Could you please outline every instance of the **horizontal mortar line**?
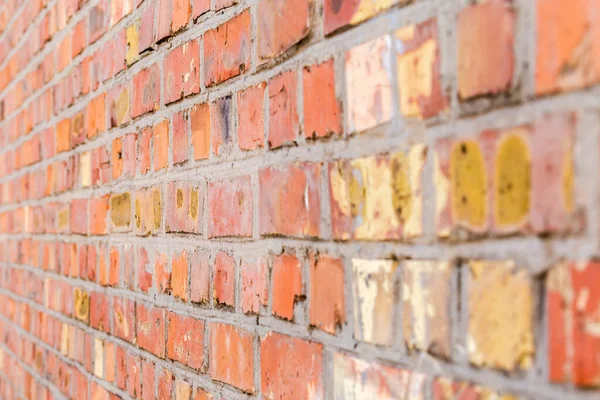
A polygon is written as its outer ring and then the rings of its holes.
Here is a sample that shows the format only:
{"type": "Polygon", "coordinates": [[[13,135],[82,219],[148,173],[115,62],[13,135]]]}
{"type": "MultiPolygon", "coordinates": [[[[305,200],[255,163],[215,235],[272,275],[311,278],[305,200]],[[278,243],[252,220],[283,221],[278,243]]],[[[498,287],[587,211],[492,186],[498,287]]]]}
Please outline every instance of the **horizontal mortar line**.
{"type": "MultiPolygon", "coordinates": [[[[27,364],[19,357],[4,343],[0,341],[0,348],[7,353],[13,359],[26,371],[40,383],[46,387],[53,395],[57,399],[63,399],[67,400],[68,398],[59,390],[57,386],[43,375],[39,374],[37,371],[27,364]]],[[[0,315],[0,319],[4,319],[4,315],[0,315]]],[[[15,326],[15,324],[11,322],[10,327],[15,326]]],[[[11,381],[11,387],[15,388],[13,387],[11,381]]]]}
{"type": "MultiPolygon", "coordinates": [[[[460,365],[437,359],[433,359],[436,364],[432,369],[433,373],[448,372],[455,377],[463,378],[476,383],[505,388],[514,392],[531,394],[544,393],[552,398],[563,399],[565,393],[574,393],[566,388],[548,387],[546,382],[524,379],[522,375],[517,382],[514,377],[509,377],[501,372],[487,369],[478,369],[470,365],[460,365]],[[498,380],[502,380],[502,385],[498,384],[498,380]]],[[[77,320],[72,320],[61,313],[46,308],[5,288],[0,288],[0,293],[4,293],[12,298],[28,304],[34,308],[42,310],[62,321],[78,327],[104,341],[108,341],[125,348],[158,364],[162,364],[192,375],[194,379],[204,377],[198,371],[187,367],[182,367],[177,363],[162,359],[119,338],[94,329],[77,320]]],[[[338,338],[323,334],[331,339],[326,342],[318,340],[334,352],[355,353],[358,344],[361,348],[358,357],[364,356],[369,352],[370,358],[374,358],[408,367],[420,365],[420,360],[424,357],[430,359],[434,358],[425,352],[416,352],[414,356],[400,356],[397,352],[360,342],[341,348],[338,338]],[[368,349],[372,351],[364,351],[368,349]]],[[[254,326],[256,334],[263,335],[273,332],[296,337],[305,340],[314,340],[309,330],[305,335],[306,329],[298,329],[282,331],[275,331],[265,326],[254,326]]],[[[58,354],[62,359],[62,353],[46,344],[41,342],[58,354]]],[[[27,332],[31,336],[37,341],[37,337],[27,332]]],[[[212,382],[209,377],[207,382],[212,382]]],[[[589,397],[582,397],[583,400],[589,397]]],[[[207,320],[206,323],[213,322],[207,320]]]]}
{"type": "MultiPolygon", "coordinates": [[[[218,85],[212,86],[201,93],[189,96],[184,99],[170,104],[175,111],[180,111],[186,107],[206,101],[222,97],[228,94],[237,87],[242,89],[268,80],[279,73],[292,68],[296,68],[307,63],[332,57],[357,45],[382,35],[390,34],[392,31],[382,31],[382,27],[388,26],[378,21],[382,19],[388,20],[399,19],[407,22],[411,22],[407,15],[402,18],[394,15],[406,13],[412,16],[413,10],[407,10],[412,6],[407,6],[376,17],[352,29],[314,43],[308,47],[300,49],[290,57],[277,64],[261,70],[253,74],[234,77],[218,85]],[[198,101],[205,98],[208,100],[198,101]]],[[[164,42],[158,49],[115,76],[104,82],[98,89],[79,98],[77,103],[92,99],[98,95],[109,92],[113,88],[125,81],[130,81],[136,73],[162,59],[167,52],[178,45],[197,38],[197,37],[186,37],[185,41],[178,44],[176,40],[164,42]],[[166,45],[172,43],[172,48],[166,45]]],[[[74,114],[79,111],[71,110],[76,106],[75,101],[73,105],[61,111],[51,119],[62,120],[67,115],[74,114]],[[59,113],[62,117],[58,117],[59,113]]],[[[8,146],[25,141],[33,135],[33,131],[24,135],[8,146]]],[[[56,125],[57,124],[46,121],[45,128],[56,125]]],[[[69,68],[67,67],[60,73],[67,76],[69,68]]],[[[21,112],[22,105],[11,117],[21,112]]],[[[423,7],[417,3],[411,7],[423,7]]],[[[206,28],[198,36],[212,28],[206,28]]],[[[162,107],[158,114],[166,110],[162,107]]],[[[182,33],[195,30],[191,28],[182,33]]],[[[173,36],[180,40],[181,36],[173,36]]],[[[54,77],[50,83],[58,79],[54,77]]],[[[7,116],[4,120],[11,120],[7,116]]],[[[94,45],[102,40],[100,38],[94,45]]],[[[218,17],[226,14],[219,14],[218,17]]],[[[252,5],[252,1],[247,4],[252,5]]]]}

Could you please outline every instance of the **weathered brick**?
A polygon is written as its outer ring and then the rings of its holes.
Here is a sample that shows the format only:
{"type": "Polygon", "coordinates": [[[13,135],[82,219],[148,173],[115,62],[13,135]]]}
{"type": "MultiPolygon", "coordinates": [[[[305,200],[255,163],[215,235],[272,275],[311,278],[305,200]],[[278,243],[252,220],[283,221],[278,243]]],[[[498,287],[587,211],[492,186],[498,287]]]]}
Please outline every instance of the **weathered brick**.
{"type": "Polygon", "coordinates": [[[310,17],[312,6],[312,0],[259,0],[257,11],[258,19],[257,25],[258,47],[258,52],[260,59],[267,60],[279,56],[295,45],[310,33],[310,17]]]}
{"type": "Polygon", "coordinates": [[[273,314],[292,321],[294,314],[294,306],[297,297],[302,296],[304,292],[303,288],[302,269],[300,262],[294,255],[285,254],[276,257],[273,263],[272,277],[273,281],[273,303],[272,308],[273,314]]]}
{"type": "Polygon", "coordinates": [[[535,93],[540,94],[546,94],[577,89],[591,85],[600,81],[600,61],[597,56],[600,45],[600,40],[595,32],[600,21],[597,11],[597,6],[593,1],[585,0],[570,1],[566,0],[536,0],[535,5],[536,22],[535,63],[535,93]]]}
{"type": "Polygon", "coordinates": [[[137,73],[133,78],[132,112],[131,116],[134,118],[151,111],[158,109],[160,98],[160,75],[158,65],[154,65],[137,73]]]}
{"type": "Polygon", "coordinates": [[[107,99],[110,109],[110,119],[111,127],[118,127],[130,121],[130,91],[129,86],[120,86],[110,91],[107,99]]]}
{"type": "Polygon", "coordinates": [[[177,297],[186,302],[188,298],[188,256],[186,251],[180,252],[182,253],[174,254],[172,260],[172,292],[173,296],[177,297]]]}
{"type": "Polygon", "coordinates": [[[434,400],[448,400],[487,399],[514,400],[518,397],[508,394],[504,394],[495,390],[466,382],[454,381],[447,378],[441,377],[435,379],[433,383],[432,392],[434,400]]]}
{"type": "Polygon", "coordinates": [[[421,373],[388,367],[377,363],[372,363],[341,353],[334,353],[333,358],[333,383],[334,399],[399,398],[408,398],[416,400],[423,400],[425,396],[425,388],[426,376],[421,373]]]}
{"type": "Polygon", "coordinates": [[[467,348],[470,362],[478,366],[487,366],[508,371],[512,371],[519,368],[526,369],[531,367],[534,350],[532,318],[533,306],[532,283],[524,270],[517,270],[513,261],[470,261],[469,266],[470,278],[468,284],[468,325],[467,348]]]}
{"type": "Polygon", "coordinates": [[[120,194],[113,194],[110,199],[110,207],[111,219],[112,223],[115,228],[128,228],[130,224],[131,220],[131,201],[130,194],[127,192],[120,194]]]}
{"type": "Polygon", "coordinates": [[[188,159],[188,114],[184,112],[179,112],[174,114],[172,119],[173,131],[172,158],[173,164],[178,164],[185,163],[188,159]]]}
{"type": "Polygon", "coordinates": [[[241,308],[246,313],[259,313],[261,305],[265,306],[267,304],[268,292],[268,286],[269,276],[266,261],[262,256],[255,260],[251,260],[244,259],[241,263],[241,308]]]}
{"type": "Polygon", "coordinates": [[[587,262],[574,262],[562,263],[552,268],[547,276],[547,285],[546,302],[548,310],[548,318],[546,328],[549,335],[548,342],[548,358],[549,379],[554,383],[571,382],[580,387],[596,388],[600,386],[600,362],[597,356],[600,345],[600,340],[595,330],[598,323],[598,310],[600,306],[600,287],[598,283],[600,274],[600,264],[594,261],[587,262]]]}
{"type": "Polygon", "coordinates": [[[398,88],[400,99],[400,111],[403,116],[409,118],[429,118],[435,116],[446,108],[447,103],[441,81],[440,72],[440,54],[438,42],[437,23],[435,19],[420,24],[407,26],[395,32],[398,81],[398,88]]]}
{"type": "Polygon", "coordinates": [[[310,303],[309,314],[310,324],[319,328],[331,334],[335,334],[337,326],[342,326],[345,322],[344,268],[343,261],[340,259],[325,255],[319,255],[311,254],[310,261],[310,303]]]}
{"type": "Polygon", "coordinates": [[[352,287],[354,311],[354,337],[358,340],[370,343],[387,346],[392,345],[395,324],[394,311],[394,304],[396,303],[394,273],[397,267],[397,262],[390,260],[376,260],[352,259],[352,266],[353,275],[352,280],[352,287]]]}
{"type": "Polygon", "coordinates": [[[516,28],[516,14],[511,10],[511,1],[501,0],[488,0],[482,3],[475,4],[462,10],[458,19],[458,88],[460,98],[467,99],[482,95],[504,92],[509,89],[513,79],[515,58],[514,51],[514,32],[516,28]]]}
{"type": "Polygon", "coordinates": [[[269,120],[268,143],[270,148],[277,148],[286,145],[293,144],[297,138],[299,129],[299,119],[297,111],[296,98],[297,96],[296,91],[297,81],[295,72],[289,71],[281,74],[271,79],[268,84],[269,96],[269,120]]]}
{"type": "Polygon", "coordinates": [[[265,83],[262,82],[237,93],[238,95],[237,101],[238,113],[238,146],[243,150],[251,150],[257,148],[263,147],[264,139],[264,107],[265,83]]]}
{"type": "Polygon", "coordinates": [[[234,257],[220,250],[215,257],[214,288],[214,298],[218,303],[227,305],[234,306],[235,293],[236,267],[236,262],[234,257]]]}
{"type": "Polygon", "coordinates": [[[135,312],[136,306],[134,301],[126,298],[118,297],[113,297],[113,334],[118,337],[129,342],[133,342],[135,335],[135,329],[136,325],[135,312]]]}
{"type": "Polygon", "coordinates": [[[355,47],[346,53],[345,62],[346,106],[346,125],[351,133],[359,132],[373,128],[390,120],[392,115],[392,88],[390,63],[391,53],[391,41],[388,35],[381,37],[355,47]]]}
{"type": "Polygon", "coordinates": [[[227,153],[230,151],[233,138],[232,125],[232,96],[227,96],[210,103],[210,133],[212,144],[212,152],[216,155],[227,153]]]}
{"type": "Polygon", "coordinates": [[[191,16],[192,9],[191,8],[190,0],[174,0],[172,3],[172,8],[171,31],[176,32],[186,26],[191,16]]]}
{"type": "Polygon", "coordinates": [[[169,140],[169,121],[170,120],[166,119],[161,122],[153,126],[153,135],[152,142],[154,150],[154,171],[158,171],[167,167],[168,166],[169,140]]]}
{"type": "Polygon", "coordinates": [[[276,333],[270,333],[265,337],[261,339],[260,348],[260,357],[261,385],[263,396],[268,399],[307,398],[323,398],[324,394],[322,378],[322,345],[305,341],[292,337],[276,333]],[[285,364],[285,368],[280,367],[285,364]]]}
{"type": "Polygon", "coordinates": [[[195,250],[190,257],[190,274],[191,278],[190,283],[190,299],[192,302],[199,303],[207,302],[209,298],[210,267],[208,254],[200,250],[195,250]]]}
{"type": "Polygon", "coordinates": [[[323,63],[304,67],[303,72],[304,124],[304,133],[307,138],[315,137],[316,138],[342,133],[340,104],[336,95],[335,84],[335,80],[334,61],[331,59],[323,63]]]}
{"type": "Polygon", "coordinates": [[[119,138],[115,138],[112,142],[111,155],[112,179],[117,179],[122,176],[127,177],[133,177],[135,173],[136,145],[136,134],[129,134],[119,138]]]}
{"type": "Polygon", "coordinates": [[[280,167],[269,167],[259,171],[259,208],[260,212],[259,223],[261,235],[281,235],[285,236],[312,237],[320,236],[320,221],[321,217],[319,195],[321,164],[304,163],[280,167]]]}
{"type": "Polygon", "coordinates": [[[330,164],[329,171],[330,202],[333,236],[338,239],[346,240],[350,239],[379,240],[409,238],[422,235],[422,205],[421,182],[427,149],[422,145],[415,145],[406,153],[399,152],[391,155],[380,155],[351,160],[342,160],[330,164]]]}
{"type": "Polygon", "coordinates": [[[106,129],[106,116],[105,95],[103,94],[90,101],[87,108],[86,113],[86,126],[87,134],[88,138],[92,138],[98,134],[104,132],[106,129]]]}
{"type": "Polygon", "coordinates": [[[193,107],[190,112],[192,136],[193,154],[195,160],[207,159],[209,157],[210,149],[211,124],[210,115],[210,108],[208,104],[204,103],[193,107]]]}
{"type": "Polygon", "coordinates": [[[209,365],[210,375],[212,379],[227,383],[248,392],[253,393],[255,389],[254,382],[253,338],[252,334],[235,326],[219,323],[210,323],[210,347],[209,352],[210,356],[209,365]]]}
{"type": "Polygon", "coordinates": [[[204,321],[181,315],[169,312],[168,316],[167,353],[167,357],[196,369],[202,368],[204,361],[204,321]]]}
{"type": "Polygon", "coordinates": [[[427,351],[442,357],[449,358],[451,354],[451,334],[452,324],[450,315],[451,305],[451,264],[447,262],[422,260],[410,260],[403,263],[402,272],[403,327],[405,342],[409,348],[427,351]]]}
{"type": "Polygon", "coordinates": [[[137,342],[140,347],[148,351],[161,358],[165,358],[165,320],[166,318],[164,309],[157,308],[139,303],[136,303],[137,342]]]}
{"type": "Polygon", "coordinates": [[[204,85],[209,86],[217,84],[244,73],[251,68],[251,25],[250,10],[247,10],[214,29],[207,31],[204,35],[204,58],[205,62],[204,77],[204,85]]]}
{"type": "Polygon", "coordinates": [[[201,233],[203,200],[203,186],[196,182],[171,182],[167,184],[166,215],[166,228],[167,232],[180,232],[201,233]]]}
{"type": "Polygon", "coordinates": [[[164,89],[165,87],[164,99],[167,104],[178,100],[200,91],[200,77],[199,48],[197,40],[187,42],[171,51],[166,55],[163,68],[164,78],[164,89]]]}
{"type": "Polygon", "coordinates": [[[251,181],[249,175],[235,178],[217,181],[209,182],[208,187],[208,214],[209,219],[208,232],[209,237],[220,237],[227,236],[248,237],[252,235],[252,219],[253,205],[251,181]]]}
{"type": "Polygon", "coordinates": [[[141,235],[148,235],[157,233],[161,229],[162,222],[163,202],[160,187],[139,189],[135,193],[134,215],[135,225],[134,229],[136,234],[141,235]]]}
{"type": "Polygon", "coordinates": [[[406,3],[408,0],[324,0],[324,25],[325,33],[329,34],[342,27],[349,25],[355,25],[364,21],[392,6],[399,3],[406,3]]]}

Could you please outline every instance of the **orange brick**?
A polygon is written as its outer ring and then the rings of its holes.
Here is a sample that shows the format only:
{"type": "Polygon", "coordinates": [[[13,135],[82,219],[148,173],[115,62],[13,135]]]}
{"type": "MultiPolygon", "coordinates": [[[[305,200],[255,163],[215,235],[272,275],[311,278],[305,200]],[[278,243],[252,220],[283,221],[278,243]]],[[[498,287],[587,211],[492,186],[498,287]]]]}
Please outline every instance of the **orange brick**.
{"type": "Polygon", "coordinates": [[[288,71],[277,76],[269,81],[268,85],[269,89],[269,108],[270,118],[269,123],[268,142],[270,148],[277,148],[295,142],[299,129],[299,120],[297,112],[296,99],[296,74],[292,71],[288,71]]]}
{"type": "Polygon", "coordinates": [[[87,134],[88,138],[92,138],[98,134],[104,132],[106,129],[106,117],[105,94],[103,94],[90,101],[87,108],[86,115],[86,126],[87,134]]]}
{"type": "Polygon", "coordinates": [[[216,256],[215,261],[214,286],[214,298],[219,303],[228,305],[234,307],[235,285],[235,268],[236,261],[232,256],[222,251],[219,251],[216,256]]]}
{"type": "Polygon", "coordinates": [[[169,321],[168,325],[167,344],[167,357],[196,369],[201,369],[204,362],[204,321],[170,312],[169,311],[168,316],[169,321]]]}
{"type": "Polygon", "coordinates": [[[345,323],[344,266],[342,260],[328,256],[318,255],[311,254],[310,265],[310,302],[309,317],[311,325],[315,326],[331,334],[335,334],[337,326],[341,326],[345,323]]]}
{"type": "Polygon", "coordinates": [[[210,371],[210,375],[212,379],[224,382],[239,388],[247,392],[253,393],[255,389],[254,384],[253,372],[254,368],[253,347],[253,338],[251,334],[243,330],[232,325],[217,323],[210,323],[210,348],[209,352],[210,358],[209,365],[210,371]]]}
{"type": "Polygon", "coordinates": [[[300,262],[294,255],[284,254],[275,258],[273,265],[272,277],[273,281],[273,304],[272,308],[274,316],[275,315],[292,321],[294,314],[294,305],[296,301],[296,297],[303,295],[302,269],[300,262]]]}
{"type": "Polygon", "coordinates": [[[325,137],[331,134],[342,134],[340,105],[336,96],[335,89],[335,73],[333,59],[317,65],[308,66],[303,69],[304,124],[304,132],[306,137],[325,137]]]}
{"type": "Polygon", "coordinates": [[[257,148],[263,147],[264,139],[264,102],[265,88],[266,84],[264,82],[246,89],[238,93],[238,146],[243,150],[251,150],[257,148]]]}
{"type": "Polygon", "coordinates": [[[186,302],[188,298],[188,255],[186,251],[183,252],[173,255],[172,262],[172,292],[173,296],[177,297],[186,302]]]}
{"type": "Polygon", "coordinates": [[[197,40],[192,40],[176,48],[168,53],[165,58],[163,69],[164,79],[164,99],[167,104],[178,100],[200,91],[199,56],[199,48],[197,40]]]}
{"type": "Polygon", "coordinates": [[[158,124],[153,127],[153,136],[154,158],[154,171],[158,171],[168,166],[169,130],[169,120],[164,120],[158,124]]]}
{"type": "Polygon", "coordinates": [[[207,159],[209,157],[210,147],[211,126],[210,117],[210,109],[208,104],[204,103],[193,107],[190,112],[192,135],[192,141],[194,157],[195,160],[207,159]]]}
{"type": "Polygon", "coordinates": [[[258,4],[258,29],[257,33],[258,37],[258,47],[259,57],[263,60],[265,60],[279,56],[306,37],[310,30],[310,17],[312,5],[309,0],[260,0],[258,4]]]}

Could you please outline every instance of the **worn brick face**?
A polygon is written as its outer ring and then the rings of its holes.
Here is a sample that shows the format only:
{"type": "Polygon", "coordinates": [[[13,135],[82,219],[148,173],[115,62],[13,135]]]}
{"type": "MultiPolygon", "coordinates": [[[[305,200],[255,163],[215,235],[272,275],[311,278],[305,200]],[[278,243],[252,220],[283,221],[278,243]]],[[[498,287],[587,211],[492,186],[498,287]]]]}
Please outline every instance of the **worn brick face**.
{"type": "Polygon", "coordinates": [[[192,40],[176,48],[167,54],[163,65],[165,96],[165,102],[170,103],[178,100],[191,94],[198,93],[200,89],[200,75],[199,48],[197,40],[192,40]]]}
{"type": "Polygon", "coordinates": [[[249,175],[233,179],[211,182],[208,185],[208,214],[210,215],[209,234],[210,237],[232,236],[245,237],[252,235],[252,216],[253,206],[251,182],[249,175]]]}
{"type": "Polygon", "coordinates": [[[266,60],[280,55],[304,38],[310,32],[310,14],[313,3],[309,0],[260,0],[258,4],[258,52],[261,59],[266,60]]]}
{"type": "Polygon", "coordinates": [[[227,383],[245,391],[251,393],[255,391],[254,380],[253,336],[249,333],[232,325],[217,323],[210,323],[210,359],[209,366],[210,374],[213,379],[227,383]]]}
{"type": "Polygon", "coordinates": [[[205,61],[204,78],[204,85],[209,86],[220,83],[241,74],[250,69],[251,65],[250,34],[250,12],[248,9],[217,28],[209,31],[204,36],[204,57],[205,61]]]}

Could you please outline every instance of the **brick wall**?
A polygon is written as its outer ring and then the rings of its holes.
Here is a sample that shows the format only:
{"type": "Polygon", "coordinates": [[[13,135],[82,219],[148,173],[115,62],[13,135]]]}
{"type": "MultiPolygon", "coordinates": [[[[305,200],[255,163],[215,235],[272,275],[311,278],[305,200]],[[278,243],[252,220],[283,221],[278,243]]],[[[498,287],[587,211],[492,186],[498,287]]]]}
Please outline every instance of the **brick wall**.
{"type": "Polygon", "coordinates": [[[597,399],[600,394],[600,262],[594,261],[600,241],[600,90],[600,6],[592,0],[262,0],[2,0],[0,8],[0,397],[42,399],[373,399],[597,399]]]}

